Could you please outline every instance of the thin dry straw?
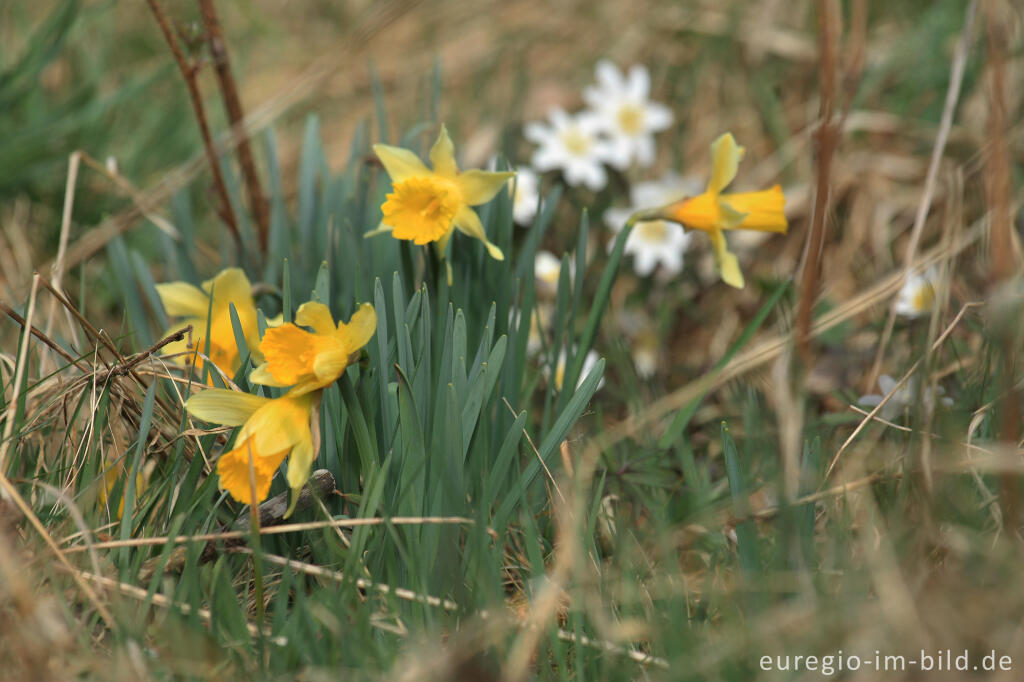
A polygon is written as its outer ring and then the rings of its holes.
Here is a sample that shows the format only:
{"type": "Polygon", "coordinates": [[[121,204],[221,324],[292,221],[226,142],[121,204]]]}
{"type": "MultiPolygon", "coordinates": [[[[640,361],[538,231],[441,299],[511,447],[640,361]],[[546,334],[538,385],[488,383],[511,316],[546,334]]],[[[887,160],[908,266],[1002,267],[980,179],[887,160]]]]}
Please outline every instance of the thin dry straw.
{"type": "MultiPolygon", "coordinates": [[[[957,44],[950,71],[950,80],[938,131],[927,171],[924,189],[918,207],[904,259],[904,273],[900,280],[900,286],[914,270],[916,255],[924,225],[931,206],[940,164],[952,125],[953,118],[958,100],[963,79],[974,16],[978,0],[971,0],[965,10],[963,31],[957,44]]],[[[868,377],[866,389],[873,386],[880,372],[886,349],[895,324],[896,312],[895,300],[890,306],[886,324],[881,337],[874,363],[868,377]]]]}
{"type": "MultiPolygon", "coordinates": [[[[841,446],[827,468],[822,481],[826,481],[835,467],[843,453],[872,419],[891,399],[895,394],[910,378],[922,364],[920,357],[903,376],[900,380],[859,424],[841,446]]],[[[980,306],[980,303],[966,303],[953,320],[931,346],[931,351],[935,351],[941,346],[969,309],[980,306]]]]}
{"type": "MultiPolygon", "coordinates": [[[[472,518],[454,517],[405,517],[340,519],[328,521],[317,521],[260,528],[259,535],[271,535],[326,528],[345,528],[384,525],[418,525],[441,524],[470,525],[476,523],[472,518]]],[[[253,533],[249,530],[243,530],[191,535],[150,537],[95,543],[94,548],[108,548],[132,546],[151,546],[171,543],[178,544],[192,542],[203,542],[247,538],[253,533]]],[[[84,551],[86,547],[77,545],[65,549],[68,553],[84,551]]]]}

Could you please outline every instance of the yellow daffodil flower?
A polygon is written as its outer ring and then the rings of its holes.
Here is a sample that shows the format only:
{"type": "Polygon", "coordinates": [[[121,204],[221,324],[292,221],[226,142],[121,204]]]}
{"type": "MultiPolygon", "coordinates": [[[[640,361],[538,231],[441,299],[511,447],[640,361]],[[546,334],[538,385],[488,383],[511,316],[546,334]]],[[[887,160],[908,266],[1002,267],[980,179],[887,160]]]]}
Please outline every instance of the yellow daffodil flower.
{"type": "Polygon", "coordinates": [[[711,178],[705,192],[695,197],[682,199],[655,212],[657,217],[678,222],[689,228],[707,232],[711,240],[716,264],[724,281],[731,286],[743,288],[744,280],[736,256],[728,250],[724,230],[741,229],[786,233],[788,225],[784,212],[785,198],[778,184],[769,190],[755,192],[722,194],[722,190],[731,183],[737,173],[738,165],[745,151],[743,147],[738,146],[730,132],[715,139],[711,146],[713,168],[711,178]]]}
{"type": "Polygon", "coordinates": [[[319,448],[319,427],[310,426],[318,414],[320,392],[271,399],[231,390],[210,388],[194,395],[184,404],[190,414],[205,421],[230,426],[241,426],[233,449],[221,455],[217,467],[221,488],[227,490],[234,499],[245,504],[254,504],[267,498],[273,476],[285,457],[290,455],[286,479],[292,491],[292,501],[286,516],[290,514],[301,489],[309,477],[312,463],[319,448]],[[251,495],[255,489],[255,501],[251,495]],[[252,476],[250,480],[250,461],[252,476]]]}
{"type": "Polygon", "coordinates": [[[364,304],[354,313],[348,323],[339,322],[336,327],[328,306],[317,302],[306,302],[298,309],[294,324],[288,323],[267,330],[260,345],[261,352],[266,361],[250,373],[250,381],[264,385],[282,387],[293,386],[287,395],[296,396],[325,387],[337,380],[349,364],[357,359],[360,350],[372,337],[376,330],[377,318],[372,304],[364,304]],[[312,328],[312,332],[304,330],[300,326],[312,328]]]}
{"type": "Polygon", "coordinates": [[[454,146],[444,125],[429,153],[432,169],[427,167],[412,151],[381,144],[374,145],[373,149],[391,178],[393,189],[382,206],[383,219],[379,228],[366,236],[389,232],[397,239],[410,240],[419,245],[433,242],[442,259],[454,229],[483,242],[492,258],[503,260],[503,252],[488,240],[481,219],[471,207],[489,202],[516,173],[510,172],[491,172],[479,170],[459,171],[454,156],[454,146]]]}
{"type": "MultiPolygon", "coordinates": [[[[173,329],[178,330],[187,323],[193,326],[192,342],[190,346],[187,338],[167,345],[161,350],[165,354],[178,354],[177,362],[184,364],[192,359],[187,353],[205,352],[208,315],[209,319],[209,359],[228,376],[234,375],[241,363],[231,322],[230,304],[234,304],[248,347],[255,350],[259,343],[256,308],[251,292],[251,285],[243,270],[236,268],[227,268],[213,278],[203,283],[201,288],[183,281],[157,284],[156,289],[167,315],[186,318],[173,329]]],[[[202,369],[201,359],[196,368],[202,369]]]]}

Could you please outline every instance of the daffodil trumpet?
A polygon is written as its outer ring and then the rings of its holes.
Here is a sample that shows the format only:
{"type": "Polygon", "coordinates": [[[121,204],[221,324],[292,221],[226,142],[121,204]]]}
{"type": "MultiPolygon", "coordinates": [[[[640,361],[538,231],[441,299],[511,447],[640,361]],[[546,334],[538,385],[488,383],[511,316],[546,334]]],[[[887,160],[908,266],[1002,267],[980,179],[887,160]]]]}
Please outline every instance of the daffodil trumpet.
{"type": "Polygon", "coordinates": [[[715,140],[711,146],[713,170],[707,189],[699,196],[683,198],[662,208],[634,213],[635,220],[665,219],[677,222],[688,228],[706,232],[710,237],[716,265],[724,282],[736,288],[744,287],[744,279],[735,255],[729,251],[724,232],[728,230],[741,229],[781,233],[786,233],[788,226],[784,211],[785,198],[779,185],[763,191],[725,194],[721,192],[734,180],[745,149],[737,145],[731,133],[726,133],[715,140]]]}
{"type": "Polygon", "coordinates": [[[222,454],[217,463],[219,486],[241,503],[253,505],[267,498],[274,474],[287,456],[288,462],[286,478],[292,493],[290,504],[284,518],[291,515],[302,487],[309,478],[311,467],[319,448],[320,439],[319,410],[321,391],[315,391],[272,399],[232,390],[211,388],[191,396],[185,406],[189,413],[202,420],[228,426],[240,426],[232,449],[222,454]]]}
{"type": "Polygon", "coordinates": [[[364,236],[369,237],[388,232],[396,239],[413,241],[417,246],[433,243],[440,258],[444,260],[449,241],[456,230],[481,241],[493,259],[504,260],[502,250],[489,241],[480,218],[471,207],[488,203],[516,173],[475,170],[460,171],[454,157],[454,145],[443,124],[439,135],[429,153],[430,169],[410,150],[381,144],[374,145],[373,149],[391,179],[392,191],[381,206],[382,219],[379,227],[364,236]]]}
{"type": "Polygon", "coordinates": [[[296,314],[294,323],[287,323],[267,330],[260,344],[260,350],[265,361],[250,373],[250,381],[257,384],[278,387],[289,387],[288,396],[299,396],[325,387],[337,380],[350,364],[358,361],[361,351],[376,331],[377,317],[373,306],[367,303],[360,306],[351,317],[348,323],[340,322],[336,324],[328,307],[320,302],[308,302],[300,306],[296,314]]]}

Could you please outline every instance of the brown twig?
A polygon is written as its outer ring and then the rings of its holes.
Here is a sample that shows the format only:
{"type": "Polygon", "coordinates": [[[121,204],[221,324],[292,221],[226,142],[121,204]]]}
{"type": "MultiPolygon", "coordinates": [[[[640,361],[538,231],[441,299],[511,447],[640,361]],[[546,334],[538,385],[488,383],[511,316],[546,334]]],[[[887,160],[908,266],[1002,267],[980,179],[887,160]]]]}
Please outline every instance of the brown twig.
{"type": "MultiPolygon", "coordinates": [[[[286,111],[324,86],[348,64],[365,53],[372,39],[383,33],[389,26],[410,13],[415,6],[422,4],[421,0],[378,0],[353,31],[353,38],[338,50],[324,55],[315,61],[287,87],[247,114],[242,126],[225,131],[217,141],[220,149],[230,149],[239,143],[242,134],[252,135],[266,128],[286,111]]],[[[143,214],[137,206],[133,206],[105,220],[98,226],[82,235],[68,250],[65,262],[66,272],[101,249],[113,238],[132,229],[143,214]]],[[[160,180],[140,195],[147,205],[158,205],[169,200],[173,193],[186,186],[199,175],[204,164],[200,155],[180,165],[173,171],[164,174],[160,180]]],[[[52,267],[51,261],[44,267],[52,267]]]]}
{"type": "MultiPolygon", "coordinates": [[[[236,532],[246,534],[254,527],[258,533],[265,528],[282,524],[288,505],[288,492],[286,491],[250,509],[258,522],[253,526],[252,515],[243,515],[236,520],[230,529],[236,532]]],[[[309,480],[302,489],[296,502],[296,511],[301,511],[312,506],[314,499],[327,497],[335,488],[335,480],[332,474],[323,468],[313,472],[309,480]]],[[[228,549],[244,545],[248,538],[242,536],[220,541],[209,538],[199,557],[199,563],[206,563],[220,556],[221,548],[228,549]]],[[[167,574],[182,571],[188,555],[188,547],[180,547],[173,551],[161,569],[167,574]]],[[[141,579],[145,582],[149,580],[157,569],[161,568],[159,556],[144,562],[140,570],[141,579]]]]}
{"type": "MultiPolygon", "coordinates": [[[[986,38],[989,63],[988,162],[986,166],[986,191],[988,204],[992,212],[991,225],[991,291],[995,292],[1015,275],[1017,268],[1014,257],[1013,230],[1010,201],[1010,168],[1006,131],[1006,59],[1008,39],[1005,22],[1000,15],[1003,8],[994,0],[987,0],[986,5],[986,38]]],[[[1008,325],[1005,320],[989,319],[990,326],[999,328],[994,330],[1003,356],[1002,378],[1005,390],[999,417],[999,439],[1005,444],[1015,447],[1020,438],[1020,401],[1015,385],[1016,378],[1015,325],[1008,325]]],[[[1011,473],[1002,476],[1002,500],[1004,516],[1012,529],[1019,523],[1020,498],[1019,477],[1011,473]]]]}
{"type": "Polygon", "coordinates": [[[244,114],[242,105],[232,73],[227,49],[218,15],[213,0],[198,0],[208,42],[226,111],[232,128],[239,136],[237,151],[240,167],[246,186],[252,212],[258,228],[258,235],[261,251],[265,254],[268,246],[269,222],[269,207],[254,160],[249,138],[243,127],[244,114]]]}
{"type": "Polygon", "coordinates": [[[160,340],[147,349],[126,358],[119,364],[98,375],[100,383],[106,382],[111,376],[124,376],[131,374],[139,380],[140,384],[145,385],[135,370],[138,365],[169,344],[181,341],[193,331],[192,325],[187,325],[160,340]]]}
{"type": "MultiPolygon", "coordinates": [[[[73,364],[83,371],[87,368],[69,353],[36,327],[32,326],[30,328],[31,334],[44,343],[58,354],[70,364],[73,364]]],[[[4,312],[10,318],[24,329],[26,326],[26,320],[4,302],[0,301],[0,312],[4,312]]]]}
{"type": "Polygon", "coordinates": [[[836,0],[820,0],[818,8],[818,25],[820,56],[820,125],[815,135],[817,144],[817,171],[815,199],[810,230],[806,247],[797,320],[797,346],[805,369],[810,367],[813,361],[810,344],[810,332],[813,303],[816,297],[820,278],[821,258],[825,234],[825,219],[829,201],[832,159],[837,141],[839,128],[834,120],[834,101],[836,94],[837,53],[839,38],[839,14],[836,0]]]}
{"type": "Polygon", "coordinates": [[[852,0],[850,14],[850,29],[848,39],[846,43],[846,56],[843,75],[843,86],[844,92],[839,125],[841,128],[851,108],[864,68],[866,53],[868,14],[868,0],[852,0]]]}
{"type": "Polygon", "coordinates": [[[220,199],[218,213],[224,221],[237,244],[242,245],[236,217],[232,208],[214,144],[207,121],[196,76],[197,70],[195,66],[188,63],[182,51],[166,17],[156,0],[147,0],[171,50],[186,84],[203,141],[205,150],[214,180],[215,187],[220,199]]]}

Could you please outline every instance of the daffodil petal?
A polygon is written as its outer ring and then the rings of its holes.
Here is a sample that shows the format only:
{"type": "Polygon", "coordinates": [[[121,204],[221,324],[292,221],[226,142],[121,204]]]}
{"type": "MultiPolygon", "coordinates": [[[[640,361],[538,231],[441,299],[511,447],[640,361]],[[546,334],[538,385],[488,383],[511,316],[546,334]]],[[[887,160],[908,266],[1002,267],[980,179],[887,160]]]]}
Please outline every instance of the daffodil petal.
{"type": "MultiPolygon", "coordinates": [[[[203,283],[203,290],[208,293],[213,292],[215,307],[221,301],[226,308],[228,302],[234,302],[241,315],[241,302],[252,302],[251,284],[244,272],[239,268],[226,268],[211,279],[203,283]]],[[[199,316],[206,317],[205,310],[199,316]]]]}
{"type": "Polygon", "coordinates": [[[247,421],[243,430],[243,435],[253,435],[255,449],[261,453],[271,453],[281,451],[287,451],[309,434],[310,396],[288,396],[269,401],[247,421]]]}
{"type": "Polygon", "coordinates": [[[712,244],[715,261],[724,282],[736,288],[743,288],[745,283],[736,256],[728,250],[726,239],[723,233],[719,230],[711,230],[709,234],[712,244]]]}
{"type": "Polygon", "coordinates": [[[315,358],[313,364],[313,372],[320,384],[325,385],[337,378],[343,373],[348,364],[349,352],[343,347],[337,348],[318,353],[315,358]]]}
{"type": "Polygon", "coordinates": [[[244,424],[260,408],[268,403],[270,399],[250,394],[223,389],[211,388],[191,396],[186,402],[185,406],[189,413],[198,418],[208,422],[231,426],[238,426],[244,424]]]}
{"type": "Polygon", "coordinates": [[[509,180],[515,176],[515,172],[492,172],[480,170],[469,170],[458,175],[456,179],[464,201],[467,205],[472,206],[483,204],[489,201],[500,191],[504,188],[509,180]]]}
{"type": "Polygon", "coordinates": [[[312,374],[301,380],[287,391],[287,397],[296,398],[301,397],[323,388],[332,381],[331,380],[323,381],[318,379],[315,374],[312,374]]]}
{"type": "Polygon", "coordinates": [[[456,228],[465,234],[480,240],[483,242],[492,258],[503,261],[504,257],[502,251],[488,240],[483,225],[475,211],[467,206],[463,205],[459,209],[455,216],[454,223],[456,228]]]}
{"type": "Polygon", "coordinates": [[[737,145],[731,133],[726,133],[714,141],[711,146],[713,169],[711,178],[708,187],[708,192],[714,194],[721,192],[736,176],[739,162],[744,154],[744,148],[737,145]]]}
{"type": "Polygon", "coordinates": [[[724,201],[719,201],[719,213],[718,228],[723,230],[741,227],[745,219],[749,214],[744,212],[740,212],[724,201]]]}
{"type": "Polygon", "coordinates": [[[375,229],[368,232],[364,233],[364,238],[369,238],[392,232],[393,231],[393,227],[382,222],[375,229]]]}
{"type": "Polygon", "coordinates": [[[307,430],[306,436],[295,445],[290,454],[286,477],[289,484],[293,491],[293,495],[297,497],[303,485],[308,481],[312,464],[316,457],[311,436],[307,430]]]}
{"type": "Polygon", "coordinates": [[[434,171],[438,174],[450,178],[454,177],[458,173],[458,169],[454,156],[454,146],[452,141],[444,124],[442,124],[439,134],[429,153],[429,157],[434,171]]]}
{"type": "Polygon", "coordinates": [[[295,319],[295,323],[299,325],[312,328],[318,334],[332,334],[335,330],[335,325],[333,317],[328,307],[322,303],[314,301],[310,301],[302,304],[297,311],[295,319]]]}
{"type": "Polygon", "coordinates": [[[209,306],[209,297],[203,290],[189,283],[180,281],[159,284],[155,284],[155,288],[167,315],[178,317],[201,317],[205,319],[209,306]]]}
{"type": "Polygon", "coordinates": [[[382,144],[375,144],[373,149],[388,173],[393,183],[399,183],[413,176],[431,174],[429,170],[416,154],[405,149],[382,144]]]}
{"type": "Polygon", "coordinates": [[[275,387],[284,387],[290,385],[282,383],[275,379],[269,370],[268,363],[264,362],[253,370],[249,375],[249,379],[250,383],[275,387]]]}
{"type": "Polygon", "coordinates": [[[357,351],[367,344],[376,331],[377,323],[377,316],[375,310],[371,304],[365,302],[352,316],[348,323],[339,323],[337,332],[347,353],[351,354],[357,351]]]}

